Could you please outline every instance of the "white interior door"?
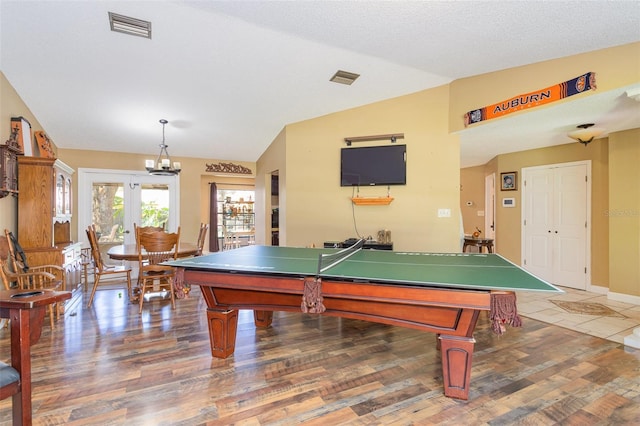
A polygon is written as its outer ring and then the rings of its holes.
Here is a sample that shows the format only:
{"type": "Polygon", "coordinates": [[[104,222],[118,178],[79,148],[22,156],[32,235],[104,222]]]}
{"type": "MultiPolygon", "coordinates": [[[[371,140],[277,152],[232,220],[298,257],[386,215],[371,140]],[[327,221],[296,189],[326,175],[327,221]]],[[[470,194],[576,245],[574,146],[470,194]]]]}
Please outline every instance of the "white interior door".
{"type": "Polygon", "coordinates": [[[559,167],[554,170],[554,192],[555,196],[554,205],[554,251],[557,255],[554,259],[554,279],[560,284],[575,288],[586,289],[587,281],[587,260],[589,256],[587,249],[588,210],[587,201],[587,174],[585,165],[575,165],[577,166],[559,167]]]}
{"type": "Polygon", "coordinates": [[[534,169],[523,169],[523,182],[522,213],[524,217],[523,256],[522,264],[528,271],[549,282],[556,282],[553,278],[553,252],[551,231],[553,227],[552,219],[553,213],[553,175],[548,168],[538,168],[534,169]]]}
{"type": "Polygon", "coordinates": [[[578,162],[523,169],[523,257],[522,264],[529,271],[543,279],[555,284],[585,290],[589,281],[590,244],[590,162],[578,162]]]}
{"type": "MultiPolygon", "coordinates": [[[[485,176],[485,229],[484,234],[485,238],[495,239],[495,173],[485,176]]],[[[495,245],[494,250],[495,252],[495,245]]]]}

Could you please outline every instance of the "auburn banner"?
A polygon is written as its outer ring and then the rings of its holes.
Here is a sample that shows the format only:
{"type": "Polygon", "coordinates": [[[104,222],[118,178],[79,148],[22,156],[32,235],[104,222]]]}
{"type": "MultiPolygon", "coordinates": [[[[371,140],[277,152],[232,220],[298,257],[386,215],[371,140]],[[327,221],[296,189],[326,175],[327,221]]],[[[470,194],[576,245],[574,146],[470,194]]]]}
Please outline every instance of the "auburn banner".
{"type": "Polygon", "coordinates": [[[590,90],[596,90],[595,72],[589,72],[585,74],[565,82],[550,87],[514,97],[510,99],[466,113],[464,118],[465,122],[465,126],[503,116],[514,112],[523,110],[554,102],[567,97],[590,90]]]}

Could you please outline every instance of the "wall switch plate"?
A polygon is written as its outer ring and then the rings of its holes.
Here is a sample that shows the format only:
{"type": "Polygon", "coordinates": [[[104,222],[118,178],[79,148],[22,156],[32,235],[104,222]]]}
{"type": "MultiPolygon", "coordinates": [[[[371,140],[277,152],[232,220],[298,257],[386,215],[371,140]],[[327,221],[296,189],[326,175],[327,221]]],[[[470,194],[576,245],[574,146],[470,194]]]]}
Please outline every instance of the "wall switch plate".
{"type": "Polygon", "coordinates": [[[485,212],[482,210],[478,210],[477,212],[477,216],[482,217],[486,216],[485,215],[485,212]]]}
{"type": "Polygon", "coordinates": [[[444,208],[446,209],[438,209],[438,216],[439,218],[444,217],[451,217],[451,211],[452,210],[444,208]]]}

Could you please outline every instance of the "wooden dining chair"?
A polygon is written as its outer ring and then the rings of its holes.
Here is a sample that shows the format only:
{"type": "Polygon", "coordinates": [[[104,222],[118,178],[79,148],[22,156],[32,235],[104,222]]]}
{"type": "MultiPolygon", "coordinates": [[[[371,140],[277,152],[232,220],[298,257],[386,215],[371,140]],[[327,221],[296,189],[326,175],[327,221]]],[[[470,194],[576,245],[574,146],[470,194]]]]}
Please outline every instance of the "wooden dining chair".
{"type": "Polygon", "coordinates": [[[209,227],[209,225],[201,222],[197,241],[197,252],[194,256],[200,256],[203,254],[203,250],[205,242],[206,235],[209,227]]]}
{"type": "Polygon", "coordinates": [[[171,299],[172,309],[175,309],[175,290],[176,268],[161,264],[162,262],[172,259],[177,259],[180,236],[180,228],[179,226],[176,233],[168,233],[163,231],[149,232],[137,232],[137,240],[139,267],[139,283],[140,287],[139,304],[139,313],[141,313],[144,301],[144,295],[151,291],[169,291],[171,299]]]}
{"type": "Polygon", "coordinates": [[[107,276],[116,279],[122,280],[122,278],[126,278],[127,292],[129,300],[133,300],[131,280],[131,268],[120,265],[108,265],[104,263],[101,254],[97,236],[94,225],[92,225],[87,228],[86,232],[89,242],[91,250],[91,259],[93,264],[94,274],[94,281],[93,286],[87,307],[90,308],[94,299],[95,293],[103,276],[107,276]]]}
{"type": "Polygon", "coordinates": [[[252,228],[248,236],[248,245],[255,245],[255,228],[252,228]]]}
{"type": "MultiPolygon", "coordinates": [[[[161,226],[139,226],[134,222],[133,226],[134,228],[134,233],[136,244],[136,251],[140,250],[139,249],[139,245],[138,243],[139,239],[138,237],[140,233],[153,232],[160,232],[165,231],[165,223],[161,226]]],[[[137,282],[137,286],[140,287],[140,282],[141,278],[138,274],[137,282]]]]}
{"type": "Polygon", "coordinates": [[[165,229],[164,225],[162,226],[138,226],[135,222],[134,225],[134,235],[137,236],[139,232],[150,232],[165,231],[165,229]]]}
{"type": "Polygon", "coordinates": [[[55,276],[56,280],[62,281],[62,288],[66,290],[66,272],[64,268],[58,265],[49,264],[45,265],[34,265],[28,264],[26,256],[17,239],[9,230],[5,229],[5,235],[7,240],[9,252],[9,261],[13,271],[16,272],[46,272],[55,276]]]}
{"type": "MultiPolygon", "coordinates": [[[[43,270],[29,270],[25,272],[21,269],[15,270],[10,259],[11,253],[11,243],[6,236],[0,236],[0,278],[6,290],[12,289],[35,290],[59,290],[63,289],[63,282],[54,275],[43,270]]],[[[52,304],[47,307],[51,328],[54,329],[54,320],[55,314],[59,312],[57,304],[52,304]]]]}
{"type": "Polygon", "coordinates": [[[134,222],[133,226],[134,228],[134,235],[136,242],[137,245],[138,241],[138,237],[140,233],[149,232],[156,232],[165,231],[164,225],[162,226],[139,226],[134,222]]]}
{"type": "Polygon", "coordinates": [[[224,225],[223,228],[223,250],[229,250],[233,249],[238,248],[240,247],[240,243],[236,235],[235,236],[233,232],[228,231],[228,230],[224,225]]]}
{"type": "MultiPolygon", "coordinates": [[[[91,247],[83,247],[81,250],[81,258],[80,256],[81,261],[80,265],[82,268],[82,277],[81,281],[83,281],[85,292],[88,288],[88,283],[89,269],[94,271],[94,264],[92,256],[92,251],[91,247]]],[[[94,276],[95,279],[95,273],[94,276]]]]}

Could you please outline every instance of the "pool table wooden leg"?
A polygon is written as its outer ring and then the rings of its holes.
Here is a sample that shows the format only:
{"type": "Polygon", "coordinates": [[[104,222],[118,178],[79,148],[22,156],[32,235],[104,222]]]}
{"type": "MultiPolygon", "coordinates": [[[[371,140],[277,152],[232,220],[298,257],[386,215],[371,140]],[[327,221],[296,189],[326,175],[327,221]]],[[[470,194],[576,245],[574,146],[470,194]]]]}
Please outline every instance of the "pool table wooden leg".
{"type": "Polygon", "coordinates": [[[271,325],[273,316],[273,311],[260,311],[254,310],[254,322],[256,327],[268,327],[271,325]]]}
{"type": "Polygon", "coordinates": [[[218,358],[226,358],[234,353],[237,329],[238,317],[238,310],[218,310],[207,308],[207,317],[208,321],[212,356],[218,358]]]}
{"type": "Polygon", "coordinates": [[[464,337],[440,335],[439,338],[441,353],[443,373],[443,383],[445,396],[466,400],[468,399],[472,360],[475,341],[474,337],[464,337]]]}

